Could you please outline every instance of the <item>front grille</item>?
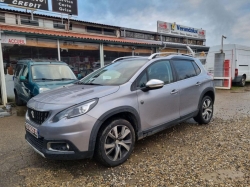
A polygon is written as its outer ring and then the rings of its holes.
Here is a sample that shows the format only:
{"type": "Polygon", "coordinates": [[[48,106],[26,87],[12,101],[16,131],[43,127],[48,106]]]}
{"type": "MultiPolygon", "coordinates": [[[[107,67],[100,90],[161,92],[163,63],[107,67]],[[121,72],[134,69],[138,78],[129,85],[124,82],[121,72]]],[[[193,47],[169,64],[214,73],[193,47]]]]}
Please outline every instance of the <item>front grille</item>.
{"type": "Polygon", "coordinates": [[[33,135],[26,131],[26,138],[29,143],[37,149],[37,150],[42,151],[43,146],[44,142],[43,138],[37,138],[33,136],[33,135]]]}
{"type": "Polygon", "coordinates": [[[38,111],[28,108],[28,115],[31,121],[35,122],[35,123],[40,125],[48,118],[49,114],[49,112],[42,112],[38,111]]]}

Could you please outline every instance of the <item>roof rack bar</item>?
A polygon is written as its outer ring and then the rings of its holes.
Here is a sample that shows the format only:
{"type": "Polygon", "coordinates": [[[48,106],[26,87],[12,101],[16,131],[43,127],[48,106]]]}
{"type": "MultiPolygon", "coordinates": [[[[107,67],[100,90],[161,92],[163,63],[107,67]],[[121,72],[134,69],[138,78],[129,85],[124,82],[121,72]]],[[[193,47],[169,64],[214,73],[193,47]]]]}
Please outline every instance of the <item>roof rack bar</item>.
{"type": "Polygon", "coordinates": [[[165,54],[174,55],[180,55],[194,57],[192,55],[188,54],[179,53],[167,52],[161,52],[159,53],[155,53],[148,57],[148,59],[153,59],[157,57],[159,55],[165,54]]]}
{"type": "Polygon", "coordinates": [[[140,58],[145,56],[124,56],[126,57],[121,57],[117,58],[110,63],[112,63],[116,62],[120,60],[134,58],[140,58]]]}

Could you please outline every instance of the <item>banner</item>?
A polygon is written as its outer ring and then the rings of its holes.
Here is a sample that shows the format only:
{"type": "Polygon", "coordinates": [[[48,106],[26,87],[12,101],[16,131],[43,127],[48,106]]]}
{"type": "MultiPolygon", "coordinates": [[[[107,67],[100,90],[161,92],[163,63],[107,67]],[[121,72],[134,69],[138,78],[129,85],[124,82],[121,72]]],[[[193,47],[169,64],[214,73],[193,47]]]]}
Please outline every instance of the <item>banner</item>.
{"type": "MultiPolygon", "coordinates": [[[[21,7],[27,9],[35,9],[48,10],[48,0],[0,0],[0,3],[4,3],[12,5],[21,7]]],[[[55,0],[51,0],[53,1],[55,0]]]]}
{"type": "Polygon", "coordinates": [[[11,44],[26,45],[26,37],[24,36],[18,36],[10,35],[2,34],[2,35],[1,43],[11,44]]]}
{"type": "Polygon", "coordinates": [[[198,29],[186,26],[181,25],[174,23],[165,22],[161,21],[157,21],[157,32],[159,33],[175,35],[187,37],[190,37],[204,39],[206,38],[206,31],[202,29],[198,29]]]}

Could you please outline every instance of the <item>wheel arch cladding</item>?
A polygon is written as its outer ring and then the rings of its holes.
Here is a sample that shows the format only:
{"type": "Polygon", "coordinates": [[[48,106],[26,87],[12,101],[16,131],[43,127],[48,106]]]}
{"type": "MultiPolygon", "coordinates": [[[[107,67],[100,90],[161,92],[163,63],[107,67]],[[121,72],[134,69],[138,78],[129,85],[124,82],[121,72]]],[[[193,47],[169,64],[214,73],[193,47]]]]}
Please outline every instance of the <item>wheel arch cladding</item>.
{"type": "Polygon", "coordinates": [[[202,92],[199,102],[200,103],[205,96],[209,96],[213,101],[214,103],[215,99],[215,94],[213,88],[207,88],[202,92]]]}
{"type": "Polygon", "coordinates": [[[104,113],[96,122],[93,127],[90,135],[89,144],[89,151],[94,151],[97,137],[99,131],[107,121],[113,118],[122,118],[128,120],[134,128],[136,137],[137,140],[138,138],[138,132],[142,131],[141,130],[141,126],[140,119],[138,112],[133,108],[129,106],[124,106],[122,107],[118,107],[104,113]]]}

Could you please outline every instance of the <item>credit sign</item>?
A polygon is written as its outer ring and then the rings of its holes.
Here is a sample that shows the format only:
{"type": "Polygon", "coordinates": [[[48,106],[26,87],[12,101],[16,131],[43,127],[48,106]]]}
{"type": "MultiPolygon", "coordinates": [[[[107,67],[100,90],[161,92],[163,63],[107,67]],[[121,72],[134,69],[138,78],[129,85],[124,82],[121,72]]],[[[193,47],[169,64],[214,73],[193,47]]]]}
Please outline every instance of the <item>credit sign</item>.
{"type": "Polygon", "coordinates": [[[4,3],[16,6],[19,6],[26,9],[35,9],[48,10],[48,0],[0,0],[0,3],[4,3]]]}

